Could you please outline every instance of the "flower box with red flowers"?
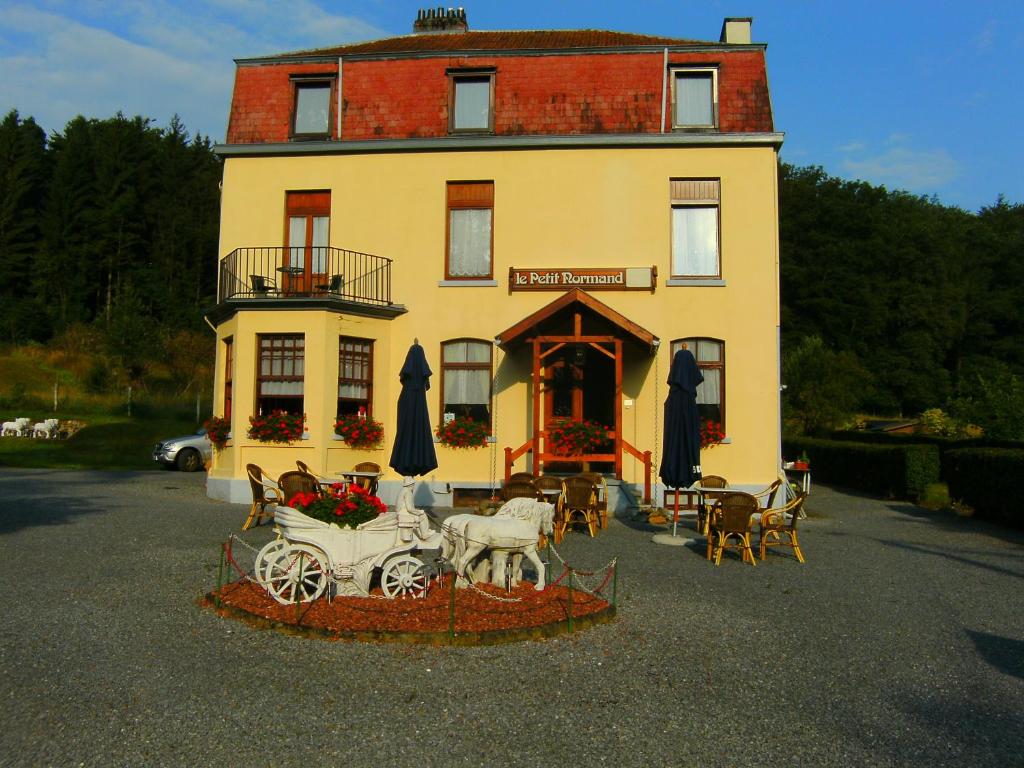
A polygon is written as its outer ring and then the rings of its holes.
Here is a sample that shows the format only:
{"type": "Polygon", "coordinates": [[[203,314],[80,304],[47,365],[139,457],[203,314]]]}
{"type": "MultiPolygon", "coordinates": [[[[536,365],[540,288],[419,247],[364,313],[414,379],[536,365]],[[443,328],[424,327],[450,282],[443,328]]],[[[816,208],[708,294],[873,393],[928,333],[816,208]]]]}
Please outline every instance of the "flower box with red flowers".
{"type": "Polygon", "coordinates": [[[248,437],[259,442],[274,443],[288,443],[302,439],[304,429],[305,415],[297,415],[278,410],[266,415],[250,416],[250,426],[248,432],[248,437]]]}
{"type": "Polygon", "coordinates": [[[564,456],[573,456],[590,454],[597,448],[608,440],[608,429],[604,425],[588,420],[577,421],[559,420],[551,423],[547,430],[546,449],[551,453],[564,456]]]}
{"type": "Polygon", "coordinates": [[[437,428],[436,433],[439,443],[448,447],[461,448],[477,448],[486,445],[489,431],[487,423],[475,421],[468,417],[457,417],[437,428]]]}
{"type": "Polygon", "coordinates": [[[726,436],[721,426],[721,424],[712,420],[701,421],[700,433],[701,437],[701,450],[709,449],[724,442],[726,436]]]}
{"type": "Polygon", "coordinates": [[[359,449],[374,448],[379,447],[383,441],[384,435],[384,429],[382,424],[363,413],[343,415],[336,420],[334,427],[335,433],[350,447],[359,449]]]}
{"type": "Polygon", "coordinates": [[[229,419],[214,416],[207,420],[204,424],[209,440],[214,447],[219,450],[224,448],[231,430],[231,425],[229,419]]]}
{"type": "Polygon", "coordinates": [[[387,506],[376,496],[359,486],[338,483],[325,488],[323,496],[313,493],[299,493],[288,502],[288,506],[314,519],[334,524],[340,527],[354,529],[361,524],[375,519],[387,511],[387,506]]]}

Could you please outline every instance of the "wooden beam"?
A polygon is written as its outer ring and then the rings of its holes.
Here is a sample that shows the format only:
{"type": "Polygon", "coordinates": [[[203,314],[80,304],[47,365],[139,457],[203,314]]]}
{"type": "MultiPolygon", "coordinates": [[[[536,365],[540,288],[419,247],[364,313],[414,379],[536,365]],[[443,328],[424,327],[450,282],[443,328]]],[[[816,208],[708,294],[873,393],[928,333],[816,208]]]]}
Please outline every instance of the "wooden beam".
{"type": "Polygon", "coordinates": [[[615,362],[615,393],[614,397],[615,411],[615,472],[617,479],[622,480],[622,376],[623,372],[622,349],[622,340],[616,340],[614,346],[615,352],[614,356],[615,362]]]}

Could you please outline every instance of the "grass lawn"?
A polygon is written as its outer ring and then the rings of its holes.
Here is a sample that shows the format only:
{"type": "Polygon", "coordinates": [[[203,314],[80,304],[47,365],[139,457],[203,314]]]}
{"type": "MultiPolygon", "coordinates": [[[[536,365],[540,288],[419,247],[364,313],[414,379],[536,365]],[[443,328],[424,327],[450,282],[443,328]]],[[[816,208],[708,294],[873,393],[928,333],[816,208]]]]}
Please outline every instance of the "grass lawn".
{"type": "Polygon", "coordinates": [[[156,418],[140,419],[100,415],[79,417],[68,416],[85,422],[87,426],[67,440],[36,439],[23,437],[0,437],[0,466],[36,468],[127,470],[154,469],[160,467],[151,457],[153,445],[162,440],[193,433],[199,428],[192,419],[156,418]]]}

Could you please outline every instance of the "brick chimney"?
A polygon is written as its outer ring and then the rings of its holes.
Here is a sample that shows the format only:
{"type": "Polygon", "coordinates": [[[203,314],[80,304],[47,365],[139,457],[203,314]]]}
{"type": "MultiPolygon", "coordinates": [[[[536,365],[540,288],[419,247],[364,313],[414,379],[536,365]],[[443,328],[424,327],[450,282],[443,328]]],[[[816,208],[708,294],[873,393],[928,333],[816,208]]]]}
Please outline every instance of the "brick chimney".
{"type": "Polygon", "coordinates": [[[468,23],[465,9],[461,7],[457,8],[448,8],[440,7],[419,10],[413,28],[414,34],[463,33],[468,31],[468,23]]]}
{"type": "Polygon", "coordinates": [[[746,17],[740,18],[732,17],[728,17],[724,19],[720,37],[720,42],[728,44],[751,44],[751,35],[752,17],[746,17]]]}

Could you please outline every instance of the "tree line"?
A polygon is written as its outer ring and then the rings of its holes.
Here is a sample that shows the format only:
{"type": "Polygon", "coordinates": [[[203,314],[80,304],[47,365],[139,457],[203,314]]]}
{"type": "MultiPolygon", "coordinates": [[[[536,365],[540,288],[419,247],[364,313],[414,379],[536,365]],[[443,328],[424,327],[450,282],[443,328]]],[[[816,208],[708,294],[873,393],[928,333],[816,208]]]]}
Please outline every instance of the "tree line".
{"type": "MultiPolygon", "coordinates": [[[[913,415],[930,408],[952,409],[967,419],[1024,405],[991,401],[1024,388],[1024,206],[999,200],[975,213],[942,204],[937,200],[829,176],[821,167],[797,167],[782,163],[779,172],[784,403],[788,414],[808,431],[827,429],[858,410],[885,415],[913,415]]],[[[128,382],[144,383],[148,364],[192,344],[185,358],[199,354],[203,312],[215,301],[221,165],[208,138],[190,135],[177,118],[161,129],[144,117],[76,118],[50,137],[32,120],[11,111],[0,124],[0,340],[10,343],[46,342],[56,337],[95,338],[128,382]]]]}
{"type": "Polygon", "coordinates": [[[148,362],[166,357],[169,337],[177,335],[180,343],[188,343],[187,333],[202,330],[202,310],[214,302],[221,166],[208,137],[190,136],[176,116],[166,128],[155,127],[150,119],[118,115],[102,120],[77,117],[49,137],[35,121],[11,110],[0,123],[0,340],[10,343],[45,342],[70,333],[73,338],[97,339],[115,372],[129,383],[143,384],[148,362]]]}

